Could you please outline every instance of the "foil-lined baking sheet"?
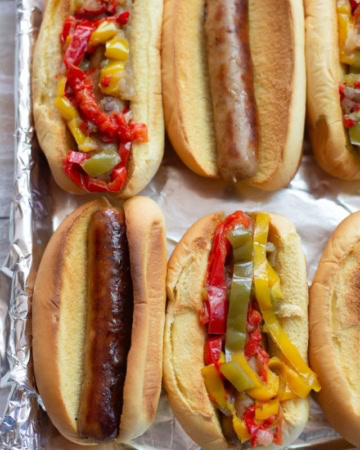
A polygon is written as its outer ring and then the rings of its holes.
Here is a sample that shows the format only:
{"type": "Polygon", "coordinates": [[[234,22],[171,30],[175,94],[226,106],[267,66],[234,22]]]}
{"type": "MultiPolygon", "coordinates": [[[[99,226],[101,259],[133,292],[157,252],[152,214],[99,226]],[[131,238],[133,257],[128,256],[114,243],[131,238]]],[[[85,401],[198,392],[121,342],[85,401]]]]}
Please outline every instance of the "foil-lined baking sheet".
{"type": "MultiPolygon", "coordinates": [[[[79,205],[89,200],[91,196],[76,197],[62,191],[52,180],[45,158],[39,150],[32,126],[30,76],[32,50],[41,19],[42,2],[38,0],[17,0],[16,63],[15,104],[16,108],[15,153],[15,179],[11,227],[11,251],[0,273],[0,449],[80,449],[85,447],[69,443],[54,428],[43,410],[34,383],[31,359],[31,298],[33,282],[41,255],[50,236],[66,215],[79,205]]],[[[343,182],[328,176],[317,167],[309,148],[305,145],[302,163],[296,176],[287,189],[272,193],[265,192],[243,185],[234,187],[219,181],[206,179],[194,174],[184,166],[167,142],[164,160],[156,176],[142,194],[152,197],[162,209],[166,219],[168,251],[169,255],[188,227],[205,214],[218,210],[230,213],[236,209],[269,211],[287,215],[293,220],[301,237],[308,264],[309,284],[313,277],[322,251],[332,231],[348,214],[360,208],[360,182],[343,182]]],[[[164,393],[161,397],[155,422],[148,431],[134,442],[132,449],[196,450],[198,446],[190,440],[172,414],[164,393]]],[[[319,407],[311,400],[310,419],[304,431],[290,449],[342,450],[352,448],[327,423],[319,407]]],[[[113,443],[97,447],[105,450],[120,448],[113,443]]]]}

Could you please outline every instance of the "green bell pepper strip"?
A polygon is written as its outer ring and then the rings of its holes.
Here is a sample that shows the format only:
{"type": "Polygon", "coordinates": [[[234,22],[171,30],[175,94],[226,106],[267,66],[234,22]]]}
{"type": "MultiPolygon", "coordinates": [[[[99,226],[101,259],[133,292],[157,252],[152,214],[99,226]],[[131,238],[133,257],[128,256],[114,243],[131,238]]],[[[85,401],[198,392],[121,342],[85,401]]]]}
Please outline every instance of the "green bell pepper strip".
{"type": "Polygon", "coordinates": [[[252,284],[253,274],[253,243],[252,236],[249,230],[238,227],[231,231],[227,236],[233,247],[234,263],[232,282],[229,299],[229,306],[227,322],[226,341],[226,348],[227,352],[235,352],[245,349],[246,334],[247,314],[252,284]]]}

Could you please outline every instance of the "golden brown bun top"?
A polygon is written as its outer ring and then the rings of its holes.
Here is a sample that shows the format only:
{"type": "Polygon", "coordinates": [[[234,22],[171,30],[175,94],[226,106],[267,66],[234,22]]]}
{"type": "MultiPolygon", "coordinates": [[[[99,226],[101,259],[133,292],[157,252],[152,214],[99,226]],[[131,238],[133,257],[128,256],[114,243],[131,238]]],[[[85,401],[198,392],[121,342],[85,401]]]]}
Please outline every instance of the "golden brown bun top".
{"type": "MultiPolygon", "coordinates": [[[[249,18],[251,55],[254,65],[254,79],[255,95],[258,108],[261,143],[259,153],[259,169],[256,176],[249,181],[260,188],[271,190],[278,189],[288,184],[297,170],[301,156],[305,110],[305,80],[304,25],[303,5],[301,0],[249,0],[249,18]]],[[[217,177],[214,119],[212,109],[204,27],[204,0],[165,0],[162,45],[162,74],[164,97],[164,107],[166,127],[173,146],[186,165],[195,172],[203,176],[217,177]]]]}
{"type": "Polygon", "coordinates": [[[360,213],[358,212],[347,217],[336,229],[329,240],[321,258],[310,292],[310,360],[313,368],[318,375],[322,388],[318,395],[319,402],[333,427],[356,447],[360,447],[360,360],[358,356],[360,336],[360,213]]]}
{"type": "MultiPolygon", "coordinates": [[[[216,226],[224,217],[224,213],[218,212],[202,218],[189,229],[176,247],[170,259],[168,266],[167,291],[169,300],[167,308],[164,344],[164,384],[167,391],[169,402],[176,416],[185,430],[193,440],[206,449],[223,449],[230,448],[223,436],[220,424],[207,392],[201,373],[204,362],[203,350],[207,335],[206,329],[199,323],[199,313],[203,304],[201,292],[204,286],[208,259],[216,226]]],[[[308,329],[308,319],[307,314],[308,298],[305,261],[299,237],[293,224],[287,219],[279,215],[271,214],[270,240],[276,245],[277,251],[275,267],[281,279],[284,299],[279,312],[279,320],[291,340],[295,342],[302,356],[307,359],[308,329]]],[[[285,445],[295,440],[305,426],[308,415],[308,401],[301,399],[283,403],[284,420],[283,439],[285,445]]],[[[271,352],[276,355],[279,351],[273,347],[271,352]]]]}
{"type": "Polygon", "coordinates": [[[334,176],[345,179],[360,179],[360,159],[359,152],[349,142],[348,135],[343,125],[343,115],[340,102],[339,89],[339,82],[343,80],[344,70],[339,58],[338,29],[336,7],[336,0],[305,0],[306,30],[306,56],[307,78],[307,100],[309,129],[314,153],[318,163],[326,172],[334,176]]]}
{"type": "MultiPolygon", "coordinates": [[[[38,388],[52,422],[67,439],[80,444],[92,443],[79,438],[76,425],[84,367],[83,352],[86,336],[87,280],[87,232],[90,219],[94,211],[110,205],[104,198],[86,204],[76,210],[65,219],[52,237],[44,253],[36,279],[33,298],[33,349],[35,373],[38,388]]],[[[125,441],[144,432],[154,418],[161,387],[163,326],[164,322],[166,261],[165,228],[161,211],[153,200],[143,197],[136,197],[124,203],[134,295],[134,311],[131,343],[124,389],[124,401],[119,440],[125,441]]]]}
{"type": "MultiPolygon", "coordinates": [[[[145,143],[133,143],[128,169],[129,173],[125,188],[118,194],[111,194],[120,198],[127,198],[137,194],[146,186],[155,174],[161,162],[164,149],[164,127],[161,90],[160,53],[161,31],[163,0],[137,0],[132,4],[130,23],[130,50],[135,98],[130,103],[133,123],[143,123],[147,124],[149,140],[145,143]],[[149,70],[149,61],[151,61],[151,70],[149,70]]],[[[75,149],[74,141],[54,102],[56,95],[58,76],[63,66],[63,52],[59,38],[65,18],[72,13],[70,0],[49,0],[44,16],[33,58],[32,87],[33,106],[36,131],[40,145],[48,160],[54,178],[58,185],[65,190],[77,194],[86,194],[86,192],[74,183],[65,173],[63,168],[65,157],[69,149],[75,149]]]]}

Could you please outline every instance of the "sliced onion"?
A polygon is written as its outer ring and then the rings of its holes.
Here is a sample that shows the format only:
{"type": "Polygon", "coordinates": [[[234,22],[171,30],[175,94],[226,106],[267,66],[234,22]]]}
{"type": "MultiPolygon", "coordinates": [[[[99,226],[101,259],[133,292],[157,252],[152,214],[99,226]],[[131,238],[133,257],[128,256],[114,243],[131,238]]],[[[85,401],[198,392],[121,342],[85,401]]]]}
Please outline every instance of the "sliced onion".
{"type": "Polygon", "coordinates": [[[110,96],[105,96],[101,101],[100,103],[105,112],[110,113],[114,112],[119,113],[121,113],[125,107],[125,102],[124,102],[118,98],[117,98],[110,96]]]}
{"type": "Polygon", "coordinates": [[[352,88],[354,87],[345,86],[344,91],[344,96],[356,102],[360,102],[360,89],[352,88]]]}
{"type": "Polygon", "coordinates": [[[345,44],[344,51],[345,49],[345,53],[349,54],[351,53],[359,47],[359,36],[356,28],[351,28],[349,31],[345,44]]]}
{"type": "Polygon", "coordinates": [[[348,97],[344,97],[342,101],[341,100],[341,104],[344,114],[349,114],[356,103],[349,98],[348,97]]]}
{"type": "Polygon", "coordinates": [[[268,241],[266,245],[266,252],[270,253],[271,252],[275,251],[276,249],[275,245],[272,242],[268,241]]]}
{"type": "Polygon", "coordinates": [[[273,441],[274,436],[272,432],[268,430],[258,430],[256,434],[257,442],[257,444],[266,446],[271,444],[273,441]]]}

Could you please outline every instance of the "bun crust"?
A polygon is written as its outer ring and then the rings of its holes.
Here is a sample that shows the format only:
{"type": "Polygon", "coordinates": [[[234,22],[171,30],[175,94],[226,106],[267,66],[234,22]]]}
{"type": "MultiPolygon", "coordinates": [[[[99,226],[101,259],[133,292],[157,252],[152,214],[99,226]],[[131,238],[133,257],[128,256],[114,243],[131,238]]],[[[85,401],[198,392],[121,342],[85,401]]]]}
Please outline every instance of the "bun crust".
{"type": "Polygon", "coordinates": [[[307,88],[307,99],[309,132],[315,157],[321,168],[331,175],[347,180],[353,180],[360,179],[360,157],[351,144],[343,124],[343,115],[341,107],[338,86],[344,75],[344,70],[339,58],[338,31],[336,7],[336,0],[305,0],[306,30],[306,46],[307,88]]]}
{"type": "MultiPolygon", "coordinates": [[[[251,55],[254,66],[254,77],[255,95],[258,108],[260,136],[259,165],[257,175],[248,182],[262,189],[273,190],[286,186],[292,180],[301,159],[305,105],[304,99],[305,87],[304,26],[302,1],[296,0],[274,0],[270,2],[259,0],[249,0],[249,22],[251,55]]],[[[216,163],[215,130],[207,62],[204,22],[205,0],[193,0],[185,2],[178,0],[165,0],[162,45],[162,74],[164,97],[164,107],[166,128],[174,148],[185,164],[192,170],[200,175],[211,177],[219,177],[216,163]]]]}
{"type": "MultiPolygon", "coordinates": [[[[52,237],[44,253],[36,279],[33,297],[33,351],[36,382],[49,416],[56,427],[66,438],[78,444],[89,445],[89,440],[81,439],[77,431],[76,417],[78,413],[82,381],[84,376],[84,348],[86,336],[87,258],[87,231],[91,215],[99,209],[111,205],[104,198],[85,204],[67,217],[52,237]]],[[[161,387],[163,330],[164,326],[166,259],[165,226],[161,211],[150,198],[136,197],[124,203],[134,294],[134,311],[130,351],[124,389],[124,401],[120,427],[119,441],[123,442],[140,435],[149,427],[155,415],[161,387]],[[146,219],[139,215],[139,210],[146,212],[146,219]]]]}
{"type": "MultiPolygon", "coordinates": [[[[216,411],[209,398],[200,370],[204,365],[203,350],[207,335],[205,328],[199,322],[198,315],[202,305],[201,291],[203,287],[212,241],[217,224],[224,218],[224,214],[219,212],[203,217],[189,229],[175,249],[169,261],[167,283],[168,303],[166,317],[164,345],[164,383],[170,404],[177,418],[189,436],[201,446],[210,450],[226,449],[231,448],[224,438],[216,411]]],[[[277,251],[275,267],[281,279],[284,298],[278,319],[291,340],[296,341],[299,351],[303,358],[307,360],[308,328],[308,319],[307,315],[308,299],[305,261],[299,237],[296,232],[294,225],[282,216],[271,214],[271,225],[269,239],[275,244],[277,251]]],[[[283,403],[284,420],[283,441],[284,446],[295,440],[305,426],[308,416],[308,400],[299,399],[283,403]]],[[[272,347],[271,352],[276,355],[278,350],[272,347]]],[[[279,447],[272,445],[266,448],[274,449],[279,447]]]]}
{"type": "MultiPolygon", "coordinates": [[[[130,104],[133,121],[147,124],[149,139],[147,143],[133,143],[128,169],[128,179],[124,188],[119,194],[113,194],[120,198],[127,198],[137,194],[148,184],[158,169],[162,159],[164,150],[164,128],[161,91],[160,50],[163,0],[137,0],[133,2],[130,23],[130,39],[131,63],[133,71],[133,83],[135,91],[135,98],[130,104]],[[151,72],[149,68],[149,61],[151,61],[151,72]]],[[[59,37],[65,19],[71,12],[71,0],[49,0],[44,16],[34,53],[32,77],[32,90],[35,127],[39,143],[46,156],[56,183],[64,190],[77,194],[87,193],[72,181],[63,170],[64,160],[68,150],[74,147],[74,141],[54,103],[56,97],[57,81],[63,62],[62,50],[59,37]]]]}
{"type": "Polygon", "coordinates": [[[359,299],[360,291],[359,275],[360,271],[360,213],[358,212],[347,217],[336,229],[329,240],[321,258],[310,292],[310,360],[313,368],[317,373],[322,387],[317,396],[319,402],[332,426],[347,440],[357,447],[360,447],[360,379],[359,375],[360,363],[357,357],[360,337],[359,331],[360,315],[359,299]]]}

